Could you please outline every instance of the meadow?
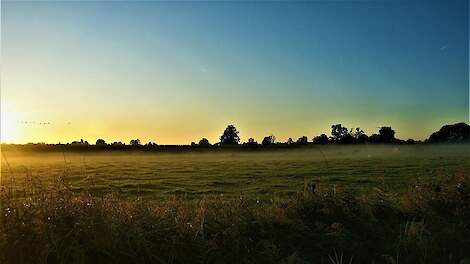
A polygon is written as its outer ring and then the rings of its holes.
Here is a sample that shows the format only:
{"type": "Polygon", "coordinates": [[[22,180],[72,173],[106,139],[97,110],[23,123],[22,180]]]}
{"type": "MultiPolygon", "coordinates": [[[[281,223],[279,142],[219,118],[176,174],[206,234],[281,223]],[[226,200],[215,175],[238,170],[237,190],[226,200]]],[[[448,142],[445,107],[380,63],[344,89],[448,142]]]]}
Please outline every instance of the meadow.
{"type": "Polygon", "coordinates": [[[142,151],[86,152],[21,152],[12,150],[2,152],[2,186],[9,188],[23,185],[26,180],[39,182],[48,187],[59,179],[68,184],[71,189],[78,191],[85,189],[90,192],[103,194],[112,192],[127,197],[159,198],[170,195],[183,195],[193,197],[212,195],[238,196],[243,195],[258,198],[285,197],[303,190],[305,184],[327,185],[357,193],[366,193],[374,187],[389,188],[395,191],[402,191],[414,181],[427,181],[463,170],[469,170],[469,156],[468,145],[358,145],[340,146],[336,145],[318,146],[290,150],[217,152],[213,151],[198,153],[189,152],[177,153],[155,153],[142,151]]]}
{"type": "Polygon", "coordinates": [[[322,146],[286,151],[183,153],[171,154],[141,152],[24,152],[6,151],[2,153],[2,187],[0,191],[0,263],[293,263],[351,264],[356,263],[400,264],[405,263],[447,263],[466,264],[470,262],[470,178],[468,147],[463,145],[409,145],[367,146],[322,146]]]}

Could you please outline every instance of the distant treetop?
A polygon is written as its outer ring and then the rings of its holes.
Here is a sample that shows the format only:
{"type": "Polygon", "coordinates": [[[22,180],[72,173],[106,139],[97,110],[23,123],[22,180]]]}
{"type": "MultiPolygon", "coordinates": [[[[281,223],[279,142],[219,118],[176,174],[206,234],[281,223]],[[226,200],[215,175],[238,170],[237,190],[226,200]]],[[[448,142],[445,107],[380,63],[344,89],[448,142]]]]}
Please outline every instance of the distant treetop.
{"type": "Polygon", "coordinates": [[[206,138],[202,138],[199,142],[199,146],[211,146],[211,145],[208,139],[206,138]]]}
{"type": "Polygon", "coordinates": [[[326,134],[322,134],[319,136],[317,136],[313,138],[313,143],[316,144],[327,144],[329,141],[328,136],[326,134]]]}
{"type": "Polygon", "coordinates": [[[258,145],[257,140],[256,142],[254,138],[249,138],[247,142],[245,143],[243,143],[243,145],[250,146],[256,146],[258,145]]]}
{"type": "Polygon", "coordinates": [[[131,139],[129,144],[132,146],[141,146],[141,142],[140,139],[131,139]]]}
{"type": "Polygon", "coordinates": [[[238,135],[239,133],[234,125],[233,126],[232,124],[227,126],[220,138],[220,144],[223,145],[235,145],[239,143],[240,139],[238,135]]]}
{"type": "Polygon", "coordinates": [[[70,144],[73,145],[89,145],[88,141],[84,141],[82,138],[80,141],[74,141],[70,144]]]}
{"type": "Polygon", "coordinates": [[[379,129],[380,141],[383,143],[394,143],[396,139],[395,138],[395,131],[390,127],[384,126],[379,129]]]}
{"type": "Polygon", "coordinates": [[[300,137],[297,141],[297,144],[304,145],[308,143],[308,138],[305,136],[300,137]]]}
{"type": "Polygon", "coordinates": [[[457,124],[443,126],[439,131],[432,133],[427,142],[434,143],[458,143],[462,142],[465,143],[469,143],[470,137],[470,126],[465,123],[455,123],[457,124]]]}
{"type": "Polygon", "coordinates": [[[268,136],[264,137],[262,141],[262,145],[267,146],[265,145],[270,145],[275,143],[275,136],[273,135],[268,136]]]}
{"type": "Polygon", "coordinates": [[[95,144],[100,146],[107,145],[104,139],[97,139],[95,144]]]}

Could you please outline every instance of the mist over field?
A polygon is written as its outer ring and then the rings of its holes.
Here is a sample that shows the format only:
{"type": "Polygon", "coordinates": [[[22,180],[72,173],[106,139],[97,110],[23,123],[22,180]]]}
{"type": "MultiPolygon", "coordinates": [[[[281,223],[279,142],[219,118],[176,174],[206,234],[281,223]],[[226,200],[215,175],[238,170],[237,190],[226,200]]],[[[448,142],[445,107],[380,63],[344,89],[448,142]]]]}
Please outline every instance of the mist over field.
{"type": "Polygon", "coordinates": [[[469,154],[468,145],[456,144],[452,145],[382,145],[316,146],[303,149],[248,152],[158,153],[140,151],[112,152],[29,152],[7,151],[1,153],[10,166],[2,166],[2,181],[8,185],[11,176],[16,177],[16,183],[21,184],[27,174],[47,185],[53,183],[55,178],[64,176],[74,190],[89,189],[95,192],[114,192],[127,196],[146,196],[152,198],[175,194],[198,195],[224,195],[233,196],[244,195],[256,198],[272,195],[283,196],[300,192],[306,183],[314,182],[318,185],[332,185],[355,192],[366,192],[377,186],[401,190],[415,181],[428,181],[463,170],[469,170],[469,154]]]}

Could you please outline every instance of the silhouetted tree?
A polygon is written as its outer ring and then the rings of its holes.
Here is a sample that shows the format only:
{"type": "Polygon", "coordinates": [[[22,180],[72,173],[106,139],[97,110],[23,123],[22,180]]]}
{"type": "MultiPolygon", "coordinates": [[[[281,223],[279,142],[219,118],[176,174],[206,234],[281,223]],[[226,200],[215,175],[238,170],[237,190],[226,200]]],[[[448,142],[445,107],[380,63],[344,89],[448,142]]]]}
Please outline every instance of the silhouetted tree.
{"type": "Polygon", "coordinates": [[[227,127],[220,138],[220,144],[227,145],[234,145],[239,143],[240,139],[238,135],[239,132],[237,130],[234,125],[228,125],[227,127]]]}
{"type": "Polygon", "coordinates": [[[356,143],[364,143],[368,141],[368,137],[361,128],[356,128],[355,131],[351,131],[350,133],[354,138],[356,143]]]}
{"type": "Polygon", "coordinates": [[[292,138],[289,138],[286,143],[289,145],[291,145],[295,143],[292,138]]]}
{"type": "Polygon", "coordinates": [[[368,139],[369,142],[372,143],[380,143],[381,141],[380,135],[374,133],[374,134],[371,135],[368,139]]]}
{"type": "Polygon", "coordinates": [[[391,143],[395,142],[395,131],[390,127],[388,127],[384,126],[379,129],[380,141],[384,143],[391,143]]]}
{"type": "Polygon", "coordinates": [[[319,136],[317,136],[313,138],[313,142],[316,144],[327,144],[329,141],[328,136],[326,134],[322,134],[319,136]]]}
{"type": "Polygon", "coordinates": [[[427,142],[434,143],[469,143],[470,137],[470,126],[465,123],[458,123],[456,124],[443,126],[439,131],[432,133],[427,142]]]}
{"type": "Polygon", "coordinates": [[[245,143],[244,144],[248,146],[255,146],[259,144],[252,138],[249,138],[247,142],[245,143]]]}
{"type": "Polygon", "coordinates": [[[104,139],[97,139],[95,144],[100,146],[107,145],[104,139]]]}
{"type": "Polygon", "coordinates": [[[353,135],[353,130],[349,131],[348,128],[344,127],[340,124],[335,124],[337,125],[332,125],[332,130],[331,135],[332,133],[332,138],[331,138],[333,142],[344,144],[351,144],[356,143],[356,139],[353,135]]]}
{"type": "Polygon", "coordinates": [[[209,139],[203,138],[199,141],[199,146],[211,146],[210,142],[207,140],[209,139]]]}
{"type": "Polygon", "coordinates": [[[154,142],[150,142],[152,141],[148,142],[145,146],[150,147],[155,147],[159,145],[154,142]]]}
{"type": "Polygon", "coordinates": [[[331,132],[332,136],[332,140],[335,142],[341,142],[348,134],[349,136],[349,132],[347,128],[342,126],[341,124],[335,124],[337,125],[332,125],[332,130],[331,132]]]}
{"type": "Polygon", "coordinates": [[[132,146],[140,146],[141,144],[141,143],[140,139],[132,139],[129,144],[132,146]]]}
{"type": "Polygon", "coordinates": [[[270,145],[275,143],[275,136],[273,135],[268,136],[264,137],[263,142],[262,140],[262,145],[270,145]]]}
{"type": "Polygon", "coordinates": [[[70,144],[73,145],[89,145],[88,141],[84,141],[82,138],[80,141],[74,141],[70,144]]]}
{"type": "Polygon", "coordinates": [[[126,143],[122,143],[120,140],[119,142],[115,142],[111,143],[111,146],[124,146],[125,144],[126,143]]]}
{"type": "Polygon", "coordinates": [[[303,136],[299,138],[298,137],[297,144],[304,145],[308,143],[308,138],[305,136],[303,136]]]}
{"type": "Polygon", "coordinates": [[[347,134],[340,139],[339,143],[344,144],[352,144],[356,143],[356,140],[353,135],[349,132],[347,134]]]}

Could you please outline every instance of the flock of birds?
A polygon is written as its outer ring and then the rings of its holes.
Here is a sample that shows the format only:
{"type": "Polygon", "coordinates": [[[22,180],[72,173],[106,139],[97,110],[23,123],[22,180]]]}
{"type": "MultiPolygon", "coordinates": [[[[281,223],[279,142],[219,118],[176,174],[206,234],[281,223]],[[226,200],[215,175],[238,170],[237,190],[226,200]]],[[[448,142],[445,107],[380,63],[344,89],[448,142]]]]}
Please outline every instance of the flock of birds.
{"type": "MultiPolygon", "coordinates": [[[[51,122],[44,122],[46,121],[42,122],[28,121],[19,121],[20,124],[25,125],[38,125],[42,126],[51,125],[51,122]]],[[[65,124],[70,125],[71,125],[71,122],[68,122],[65,124]]]]}
{"type": "Polygon", "coordinates": [[[52,123],[48,122],[37,122],[37,123],[34,121],[22,121],[19,123],[26,125],[37,125],[35,124],[42,125],[49,125],[52,123]]]}

